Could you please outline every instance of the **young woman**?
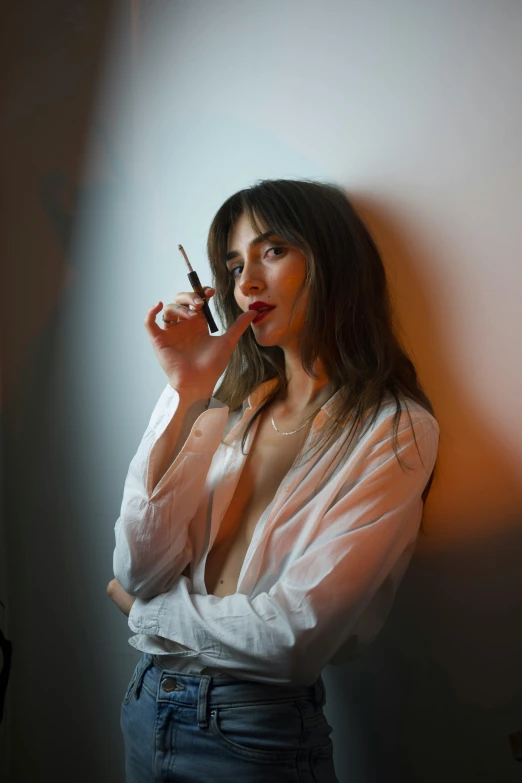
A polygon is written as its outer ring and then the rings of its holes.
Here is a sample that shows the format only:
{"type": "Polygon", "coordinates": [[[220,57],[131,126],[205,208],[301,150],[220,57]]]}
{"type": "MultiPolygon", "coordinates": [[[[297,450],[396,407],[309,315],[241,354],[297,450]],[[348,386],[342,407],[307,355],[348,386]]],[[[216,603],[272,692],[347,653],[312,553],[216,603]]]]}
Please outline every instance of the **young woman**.
{"type": "Polygon", "coordinates": [[[122,718],[128,783],[223,781],[329,783],[336,781],[321,671],[328,664],[348,660],[373,639],[384,622],[412,552],[433,473],[438,443],[438,427],[413,365],[394,335],[384,268],[373,239],[342,191],[335,186],[306,181],[268,180],[233,195],[220,207],[209,230],[208,251],[215,287],[207,289],[227,330],[220,337],[210,336],[196,293],[180,293],[170,305],[159,303],[148,312],[145,324],[168,383],[153,413],[126,480],[121,515],[116,524],[115,577],[107,591],[129,618],[132,645],[143,652],[123,701],[122,718]],[[155,320],[163,309],[162,328],[155,320]]]}

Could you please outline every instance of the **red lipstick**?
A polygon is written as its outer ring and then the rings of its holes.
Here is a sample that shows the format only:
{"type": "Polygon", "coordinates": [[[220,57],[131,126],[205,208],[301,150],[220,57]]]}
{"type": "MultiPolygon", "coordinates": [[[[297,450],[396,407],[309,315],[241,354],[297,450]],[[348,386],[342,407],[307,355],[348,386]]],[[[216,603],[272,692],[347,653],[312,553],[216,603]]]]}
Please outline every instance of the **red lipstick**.
{"type": "Polygon", "coordinates": [[[267,316],[275,307],[261,301],[257,301],[249,305],[249,310],[262,310],[251,323],[257,323],[267,316]]]}
{"type": "Polygon", "coordinates": [[[184,258],[189,270],[188,278],[195,293],[203,300],[202,311],[209,327],[210,331],[214,333],[219,330],[212,316],[204,291],[202,287],[197,273],[193,270],[185,251],[182,245],[179,243],[178,248],[184,258]]]}

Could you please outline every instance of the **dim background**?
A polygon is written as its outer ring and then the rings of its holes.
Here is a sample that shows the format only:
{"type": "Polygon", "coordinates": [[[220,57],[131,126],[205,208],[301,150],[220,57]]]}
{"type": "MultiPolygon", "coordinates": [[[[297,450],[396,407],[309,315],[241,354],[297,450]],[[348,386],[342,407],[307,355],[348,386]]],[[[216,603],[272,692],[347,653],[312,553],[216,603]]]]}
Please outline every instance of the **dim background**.
{"type": "Polygon", "coordinates": [[[507,736],[522,729],[522,412],[521,408],[522,174],[522,4],[517,0],[321,0],[183,0],[26,2],[5,4],[1,22],[1,155],[2,487],[0,627],[13,644],[12,671],[0,736],[0,776],[5,782],[124,783],[123,750],[119,724],[120,702],[139,654],[128,645],[127,621],[104,593],[112,573],[114,534],[127,469],[165,381],[142,325],[147,308],[189,287],[177,244],[182,242],[204,285],[211,283],[204,246],[210,221],[225,197],[261,178],[306,178],[336,182],[344,188],[369,225],[384,256],[404,343],[413,356],[441,427],[438,473],[425,512],[424,531],[388,622],[372,647],[355,663],[323,671],[339,783],[514,783],[521,779],[522,764],[514,759],[507,736]]]}

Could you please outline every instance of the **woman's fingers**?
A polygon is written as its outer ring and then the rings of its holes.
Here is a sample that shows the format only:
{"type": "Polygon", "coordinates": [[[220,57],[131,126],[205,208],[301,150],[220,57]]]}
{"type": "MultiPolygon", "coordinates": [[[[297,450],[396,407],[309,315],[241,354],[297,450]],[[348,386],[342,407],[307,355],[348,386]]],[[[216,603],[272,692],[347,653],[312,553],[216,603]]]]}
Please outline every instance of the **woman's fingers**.
{"type": "Polygon", "coordinates": [[[161,334],[162,330],[156,322],[156,318],[158,314],[163,308],[163,304],[160,300],[157,305],[149,309],[146,315],[144,322],[145,327],[150,337],[153,338],[157,337],[161,334]]]}
{"type": "MultiPolygon", "coordinates": [[[[198,309],[200,309],[203,305],[203,300],[198,295],[198,294],[192,291],[193,292],[179,292],[174,298],[174,304],[187,306],[192,305],[198,309]]],[[[215,289],[207,286],[203,288],[207,300],[211,298],[215,293],[215,289]]]]}
{"type": "Polygon", "coordinates": [[[170,304],[165,306],[163,314],[163,321],[177,321],[183,319],[189,320],[198,313],[193,305],[186,306],[174,304],[170,304]]]}
{"type": "MultiPolygon", "coordinates": [[[[157,325],[156,318],[163,308],[163,303],[160,302],[148,311],[144,321],[146,329],[151,338],[158,337],[164,330],[176,325],[181,320],[191,320],[197,315],[202,316],[201,309],[204,303],[202,299],[194,292],[182,292],[175,295],[173,303],[165,305],[162,316],[163,328],[157,325]]],[[[204,289],[206,300],[210,299],[215,293],[215,288],[206,285],[204,289]]]]}
{"type": "Polygon", "coordinates": [[[248,328],[258,314],[258,312],[254,310],[247,310],[239,315],[236,320],[223,335],[232,340],[234,344],[237,344],[241,336],[248,328]]]}
{"type": "MultiPolygon", "coordinates": [[[[174,298],[174,302],[165,306],[164,319],[168,321],[172,321],[181,319],[190,320],[196,315],[202,315],[201,311],[205,301],[194,292],[180,292],[174,298]]],[[[206,286],[204,289],[206,299],[209,299],[216,293],[214,288],[206,286]]]]}

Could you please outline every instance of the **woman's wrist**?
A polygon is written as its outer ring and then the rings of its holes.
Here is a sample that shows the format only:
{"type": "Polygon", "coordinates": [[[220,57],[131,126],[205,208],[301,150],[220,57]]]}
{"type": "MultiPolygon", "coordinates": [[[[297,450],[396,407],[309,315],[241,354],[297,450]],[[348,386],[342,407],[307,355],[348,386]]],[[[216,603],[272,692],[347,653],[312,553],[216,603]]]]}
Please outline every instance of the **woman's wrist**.
{"type": "Polygon", "coordinates": [[[211,399],[213,392],[213,388],[205,387],[194,387],[180,386],[172,382],[169,382],[171,386],[178,394],[180,399],[180,403],[185,403],[189,405],[202,400],[208,401],[211,399]]]}

